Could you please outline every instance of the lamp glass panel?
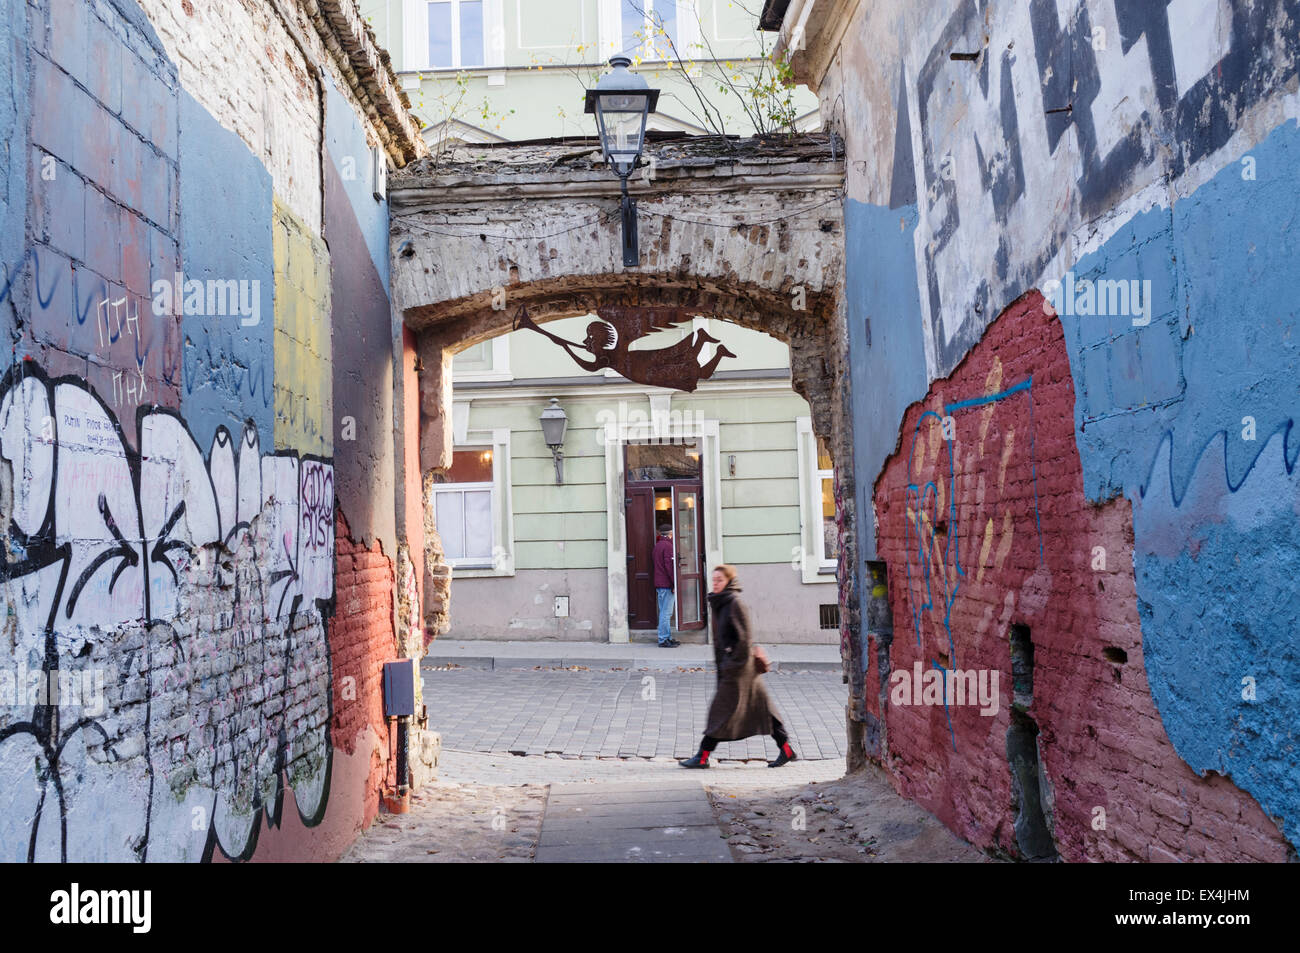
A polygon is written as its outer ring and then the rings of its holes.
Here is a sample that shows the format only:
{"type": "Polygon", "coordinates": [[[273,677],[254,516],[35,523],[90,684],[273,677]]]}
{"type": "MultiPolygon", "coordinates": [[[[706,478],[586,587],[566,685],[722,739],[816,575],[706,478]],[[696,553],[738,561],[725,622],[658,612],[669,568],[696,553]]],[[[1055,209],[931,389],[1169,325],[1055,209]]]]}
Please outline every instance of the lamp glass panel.
{"type": "Polygon", "coordinates": [[[546,417],[541,419],[541,424],[544,440],[548,447],[562,446],[567,428],[567,419],[560,417],[546,417]]]}
{"type": "Polygon", "coordinates": [[[597,114],[602,142],[607,159],[620,174],[630,171],[642,150],[648,98],[644,93],[627,94],[603,94],[597,97],[597,114]]]}

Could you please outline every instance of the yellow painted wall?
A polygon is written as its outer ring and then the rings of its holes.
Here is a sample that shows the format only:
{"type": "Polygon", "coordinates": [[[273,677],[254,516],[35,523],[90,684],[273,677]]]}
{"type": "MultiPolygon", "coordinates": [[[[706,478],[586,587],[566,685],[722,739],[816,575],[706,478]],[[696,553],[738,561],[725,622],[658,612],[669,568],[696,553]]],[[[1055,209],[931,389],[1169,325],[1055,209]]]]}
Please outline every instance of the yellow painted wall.
{"type": "Polygon", "coordinates": [[[332,354],[328,249],[323,241],[276,196],[273,207],[274,291],[275,332],[274,340],[275,374],[275,448],[329,456],[333,455],[332,354]]]}

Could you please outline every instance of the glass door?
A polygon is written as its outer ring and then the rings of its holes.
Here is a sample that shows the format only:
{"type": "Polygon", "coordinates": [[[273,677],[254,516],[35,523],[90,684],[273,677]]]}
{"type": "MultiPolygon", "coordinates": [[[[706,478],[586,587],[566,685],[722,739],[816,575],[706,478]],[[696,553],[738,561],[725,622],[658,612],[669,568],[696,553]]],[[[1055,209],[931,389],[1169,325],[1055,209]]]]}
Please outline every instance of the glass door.
{"type": "Polygon", "coordinates": [[[678,624],[680,629],[699,629],[704,623],[702,608],[704,575],[702,537],[701,489],[698,484],[693,486],[675,486],[675,507],[677,571],[677,604],[678,624]]]}

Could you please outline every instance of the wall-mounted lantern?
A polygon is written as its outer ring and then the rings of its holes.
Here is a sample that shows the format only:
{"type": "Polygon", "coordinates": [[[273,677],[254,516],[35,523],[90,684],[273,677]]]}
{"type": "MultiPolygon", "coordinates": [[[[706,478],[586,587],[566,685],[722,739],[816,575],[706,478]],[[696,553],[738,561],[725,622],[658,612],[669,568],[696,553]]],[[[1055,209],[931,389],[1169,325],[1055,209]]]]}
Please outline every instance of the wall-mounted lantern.
{"type": "Polygon", "coordinates": [[[604,157],[614,172],[620,177],[622,188],[622,226],[623,262],[625,267],[640,265],[636,218],[636,203],[628,194],[628,178],[636,167],[643,150],[647,115],[656,110],[659,90],[649,88],[644,78],[628,71],[631,61],[628,57],[619,55],[609,59],[612,70],[601,78],[595,88],[586,91],[585,113],[595,115],[604,157]]]}
{"type": "Polygon", "coordinates": [[[545,442],[553,455],[556,474],[556,485],[563,485],[562,462],[563,457],[561,452],[567,429],[567,413],[560,407],[556,398],[550,398],[550,404],[539,416],[545,442]]]}

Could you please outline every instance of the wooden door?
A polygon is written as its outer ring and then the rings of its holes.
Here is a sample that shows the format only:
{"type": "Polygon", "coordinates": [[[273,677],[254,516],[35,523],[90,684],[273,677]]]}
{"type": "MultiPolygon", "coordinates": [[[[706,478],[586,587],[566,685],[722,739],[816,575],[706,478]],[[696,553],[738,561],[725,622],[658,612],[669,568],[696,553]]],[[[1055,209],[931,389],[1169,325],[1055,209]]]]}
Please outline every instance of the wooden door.
{"type": "Polygon", "coordinates": [[[628,618],[630,629],[655,629],[658,623],[657,601],[654,585],[652,556],[655,539],[654,504],[654,489],[648,487],[628,487],[625,499],[627,539],[628,618]]]}

